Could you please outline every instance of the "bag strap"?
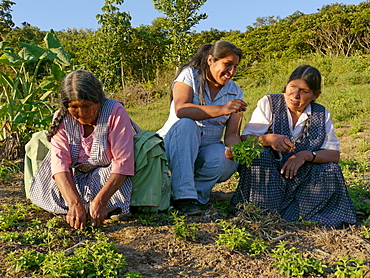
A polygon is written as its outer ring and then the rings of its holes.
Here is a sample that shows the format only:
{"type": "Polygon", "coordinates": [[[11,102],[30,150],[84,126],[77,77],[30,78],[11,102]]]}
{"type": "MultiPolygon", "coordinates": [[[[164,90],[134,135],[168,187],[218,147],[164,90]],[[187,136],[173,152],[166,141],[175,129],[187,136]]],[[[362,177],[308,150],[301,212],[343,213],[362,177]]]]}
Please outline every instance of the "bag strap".
{"type": "Polygon", "coordinates": [[[273,107],[272,103],[272,99],[270,95],[268,93],[267,97],[270,105],[270,109],[272,114],[272,117],[270,121],[268,131],[267,130],[266,134],[270,134],[273,133],[272,127],[274,118],[273,107]]]}
{"type": "Polygon", "coordinates": [[[135,132],[136,133],[140,132],[141,131],[142,131],[140,127],[130,118],[131,125],[133,129],[135,132]]]}

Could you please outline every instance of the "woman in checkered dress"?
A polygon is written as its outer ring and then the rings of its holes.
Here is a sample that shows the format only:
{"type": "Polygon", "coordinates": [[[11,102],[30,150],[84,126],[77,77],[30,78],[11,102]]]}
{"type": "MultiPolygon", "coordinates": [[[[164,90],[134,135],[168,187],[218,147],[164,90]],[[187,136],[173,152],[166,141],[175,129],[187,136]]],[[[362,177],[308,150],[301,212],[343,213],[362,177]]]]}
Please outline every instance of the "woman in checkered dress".
{"type": "Polygon", "coordinates": [[[130,178],[134,172],[133,132],[128,114],[122,104],[115,100],[106,98],[101,84],[93,74],[79,69],[67,75],[61,84],[60,93],[60,109],[55,113],[52,125],[49,131],[48,138],[51,142],[51,148],[31,181],[30,192],[30,198],[33,203],[53,213],[66,214],[66,220],[69,225],[77,229],[83,229],[86,225],[87,220],[90,219],[93,226],[101,226],[109,211],[120,209],[122,213],[128,215],[132,185],[130,178]]]}
{"type": "Polygon", "coordinates": [[[251,117],[250,121],[244,128],[241,139],[245,140],[248,136],[256,136],[261,140],[264,150],[259,158],[255,158],[251,167],[240,166],[240,181],[231,203],[233,210],[237,213],[240,208],[239,204],[254,203],[269,211],[278,212],[286,221],[294,221],[300,219],[321,223],[328,227],[338,228],[356,222],[356,216],[353,205],[349,196],[341,170],[338,164],[340,158],[339,141],[335,135],[329,111],[314,101],[321,95],[321,75],[317,69],[308,65],[302,65],[292,73],[282,94],[274,94],[268,95],[259,100],[258,105],[251,117]]]}

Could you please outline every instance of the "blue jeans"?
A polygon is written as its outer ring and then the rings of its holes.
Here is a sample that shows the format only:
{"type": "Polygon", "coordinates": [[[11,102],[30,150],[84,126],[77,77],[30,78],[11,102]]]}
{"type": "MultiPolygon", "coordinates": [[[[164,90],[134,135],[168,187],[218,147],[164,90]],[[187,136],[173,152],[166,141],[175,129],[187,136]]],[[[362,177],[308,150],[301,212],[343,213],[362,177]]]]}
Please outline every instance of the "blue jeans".
{"type": "Polygon", "coordinates": [[[172,191],[172,196],[174,200],[183,199],[197,199],[200,203],[205,204],[209,201],[211,191],[216,183],[226,181],[237,169],[237,163],[226,158],[224,154],[225,146],[222,142],[216,142],[212,144],[202,145],[202,138],[201,129],[194,120],[187,118],[182,118],[175,123],[164,138],[165,147],[171,173],[172,191]]]}

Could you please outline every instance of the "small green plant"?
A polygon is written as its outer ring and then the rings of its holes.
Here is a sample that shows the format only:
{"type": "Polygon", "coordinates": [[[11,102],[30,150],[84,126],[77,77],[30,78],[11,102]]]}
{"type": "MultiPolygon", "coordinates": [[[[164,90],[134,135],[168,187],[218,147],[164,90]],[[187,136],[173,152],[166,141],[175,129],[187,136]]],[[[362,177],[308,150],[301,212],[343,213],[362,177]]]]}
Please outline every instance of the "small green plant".
{"type": "Polygon", "coordinates": [[[130,271],[130,272],[125,273],[124,277],[129,278],[142,278],[142,275],[138,272],[134,271],[130,271]]]}
{"type": "Polygon", "coordinates": [[[11,228],[12,227],[20,225],[21,222],[26,219],[27,214],[30,212],[31,208],[19,203],[15,203],[17,204],[0,204],[0,231],[5,231],[11,228]]]}
{"type": "Polygon", "coordinates": [[[263,148],[260,141],[257,137],[248,136],[247,139],[231,146],[232,157],[234,161],[238,162],[239,164],[246,165],[247,167],[251,166],[253,159],[260,156],[260,154],[263,150],[263,148]]]}
{"type": "Polygon", "coordinates": [[[298,225],[314,226],[318,223],[311,221],[303,219],[301,215],[296,221],[293,222],[298,225]]]}
{"type": "Polygon", "coordinates": [[[269,248],[269,244],[265,241],[259,238],[255,238],[249,233],[245,232],[245,228],[237,228],[236,225],[233,225],[223,220],[219,220],[221,229],[224,233],[218,235],[218,239],[215,243],[220,246],[225,246],[233,250],[241,250],[245,251],[252,256],[259,255],[265,252],[269,248]]]}
{"type": "Polygon", "coordinates": [[[7,265],[11,265],[15,273],[22,271],[23,270],[28,270],[32,268],[39,267],[43,261],[46,255],[42,254],[37,254],[34,250],[30,250],[26,249],[24,251],[19,253],[13,252],[11,252],[6,259],[11,261],[7,263],[7,265]]]}
{"type": "Polygon", "coordinates": [[[362,124],[359,118],[356,118],[351,120],[351,128],[349,132],[349,134],[355,134],[362,131],[365,127],[366,129],[366,125],[362,124]]]}
{"type": "Polygon", "coordinates": [[[230,203],[226,201],[219,201],[215,203],[214,206],[218,211],[225,214],[229,214],[232,213],[232,210],[230,206],[230,203]]]}
{"type": "Polygon", "coordinates": [[[303,254],[296,252],[297,248],[293,247],[289,249],[285,248],[287,243],[288,242],[282,241],[278,244],[277,249],[272,250],[273,253],[269,255],[277,260],[271,264],[278,268],[280,274],[282,274],[288,277],[303,277],[306,275],[315,275],[324,273],[324,268],[328,266],[322,264],[321,259],[311,258],[303,258],[303,254]]]}
{"type": "Polygon", "coordinates": [[[19,233],[17,232],[0,232],[0,242],[13,242],[19,239],[19,233]]]}
{"type": "Polygon", "coordinates": [[[60,217],[54,217],[46,222],[45,225],[41,225],[41,223],[38,219],[32,220],[31,224],[24,232],[22,237],[22,241],[30,244],[34,244],[45,245],[51,247],[53,243],[61,242],[63,246],[69,246],[69,241],[68,237],[70,236],[70,231],[66,230],[63,228],[58,228],[58,225],[62,225],[62,221],[60,217]]]}
{"type": "Polygon", "coordinates": [[[186,223],[184,215],[178,217],[178,213],[179,212],[175,211],[171,213],[171,218],[173,219],[174,223],[174,229],[173,234],[176,239],[189,239],[194,240],[199,232],[199,230],[196,224],[197,223],[188,224],[186,223]]]}
{"type": "Polygon", "coordinates": [[[363,230],[363,231],[360,232],[361,235],[367,239],[370,239],[370,227],[362,226],[363,230]]]}
{"type": "Polygon", "coordinates": [[[138,219],[143,226],[158,226],[159,224],[159,222],[164,221],[162,222],[169,223],[170,221],[169,216],[167,215],[159,215],[156,213],[138,213],[136,215],[138,219]]]}
{"type": "Polygon", "coordinates": [[[370,228],[370,216],[368,216],[368,217],[365,221],[364,219],[363,226],[370,228]]]}
{"type": "MultiPolygon", "coordinates": [[[[96,242],[85,241],[82,247],[75,249],[71,255],[66,255],[65,251],[55,252],[49,251],[48,254],[38,254],[33,250],[25,250],[16,254],[15,252],[9,254],[7,265],[11,266],[15,272],[26,271],[32,269],[37,277],[43,276],[48,277],[119,277],[120,273],[125,270],[124,266],[127,265],[123,255],[118,253],[114,245],[109,239],[99,234],[96,237],[96,242]]],[[[134,272],[126,273],[125,277],[141,277],[140,273],[134,272]]]]}
{"type": "Polygon", "coordinates": [[[353,257],[349,258],[346,256],[342,256],[344,257],[339,257],[340,261],[336,262],[336,272],[334,273],[334,277],[343,278],[360,278],[365,277],[364,274],[364,270],[369,270],[370,268],[364,265],[363,264],[363,260],[354,258],[353,257]]]}

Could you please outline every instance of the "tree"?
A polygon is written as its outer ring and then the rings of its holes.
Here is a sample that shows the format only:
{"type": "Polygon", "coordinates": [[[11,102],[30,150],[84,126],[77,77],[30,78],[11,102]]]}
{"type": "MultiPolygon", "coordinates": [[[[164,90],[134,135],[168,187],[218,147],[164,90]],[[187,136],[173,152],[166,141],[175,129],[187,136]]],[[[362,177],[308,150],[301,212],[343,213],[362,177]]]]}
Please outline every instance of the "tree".
{"type": "Polygon", "coordinates": [[[29,23],[25,22],[23,22],[20,27],[16,27],[11,29],[7,34],[3,36],[4,41],[9,41],[14,48],[15,46],[15,50],[19,50],[22,48],[18,45],[19,46],[16,45],[20,42],[24,42],[36,45],[38,45],[42,44],[44,38],[47,32],[43,31],[41,31],[38,27],[30,25],[29,23]]]}
{"type": "Polygon", "coordinates": [[[164,58],[166,55],[165,47],[167,43],[164,33],[152,26],[143,25],[133,29],[132,35],[132,39],[129,45],[129,50],[131,54],[128,58],[128,62],[130,66],[132,76],[135,80],[144,82],[151,81],[155,79],[159,69],[164,69],[164,58]]]}
{"type": "Polygon", "coordinates": [[[198,33],[193,32],[191,35],[191,40],[193,43],[196,49],[197,49],[202,45],[205,43],[212,43],[217,41],[224,37],[231,35],[233,33],[240,33],[240,31],[222,31],[217,29],[211,28],[210,30],[202,31],[198,33]]]}
{"type": "Polygon", "coordinates": [[[8,0],[2,0],[2,2],[0,5],[0,32],[1,40],[3,40],[3,35],[10,31],[13,26],[15,25],[13,21],[12,20],[11,10],[11,6],[15,4],[15,2],[8,0]]]}
{"type": "Polygon", "coordinates": [[[199,21],[207,18],[208,16],[204,13],[199,14],[197,12],[200,8],[207,0],[153,0],[155,9],[165,14],[166,16],[163,22],[164,26],[164,29],[168,31],[168,37],[171,42],[167,47],[169,64],[177,67],[181,64],[188,60],[194,51],[194,48],[190,39],[190,31],[199,21]]]}
{"type": "Polygon", "coordinates": [[[121,5],[125,2],[122,0],[105,0],[105,4],[102,8],[103,13],[96,16],[101,27],[95,35],[95,40],[96,46],[95,51],[97,51],[97,64],[96,71],[98,74],[98,78],[102,80],[105,85],[112,88],[116,84],[121,83],[122,89],[125,85],[125,76],[124,71],[127,61],[126,57],[130,54],[127,46],[130,40],[131,34],[131,16],[125,12],[120,12],[120,8],[115,5],[121,5]]]}
{"type": "Polygon", "coordinates": [[[277,22],[282,19],[278,16],[267,16],[265,17],[258,17],[256,18],[256,22],[252,24],[255,27],[270,25],[271,25],[277,22]]]}

